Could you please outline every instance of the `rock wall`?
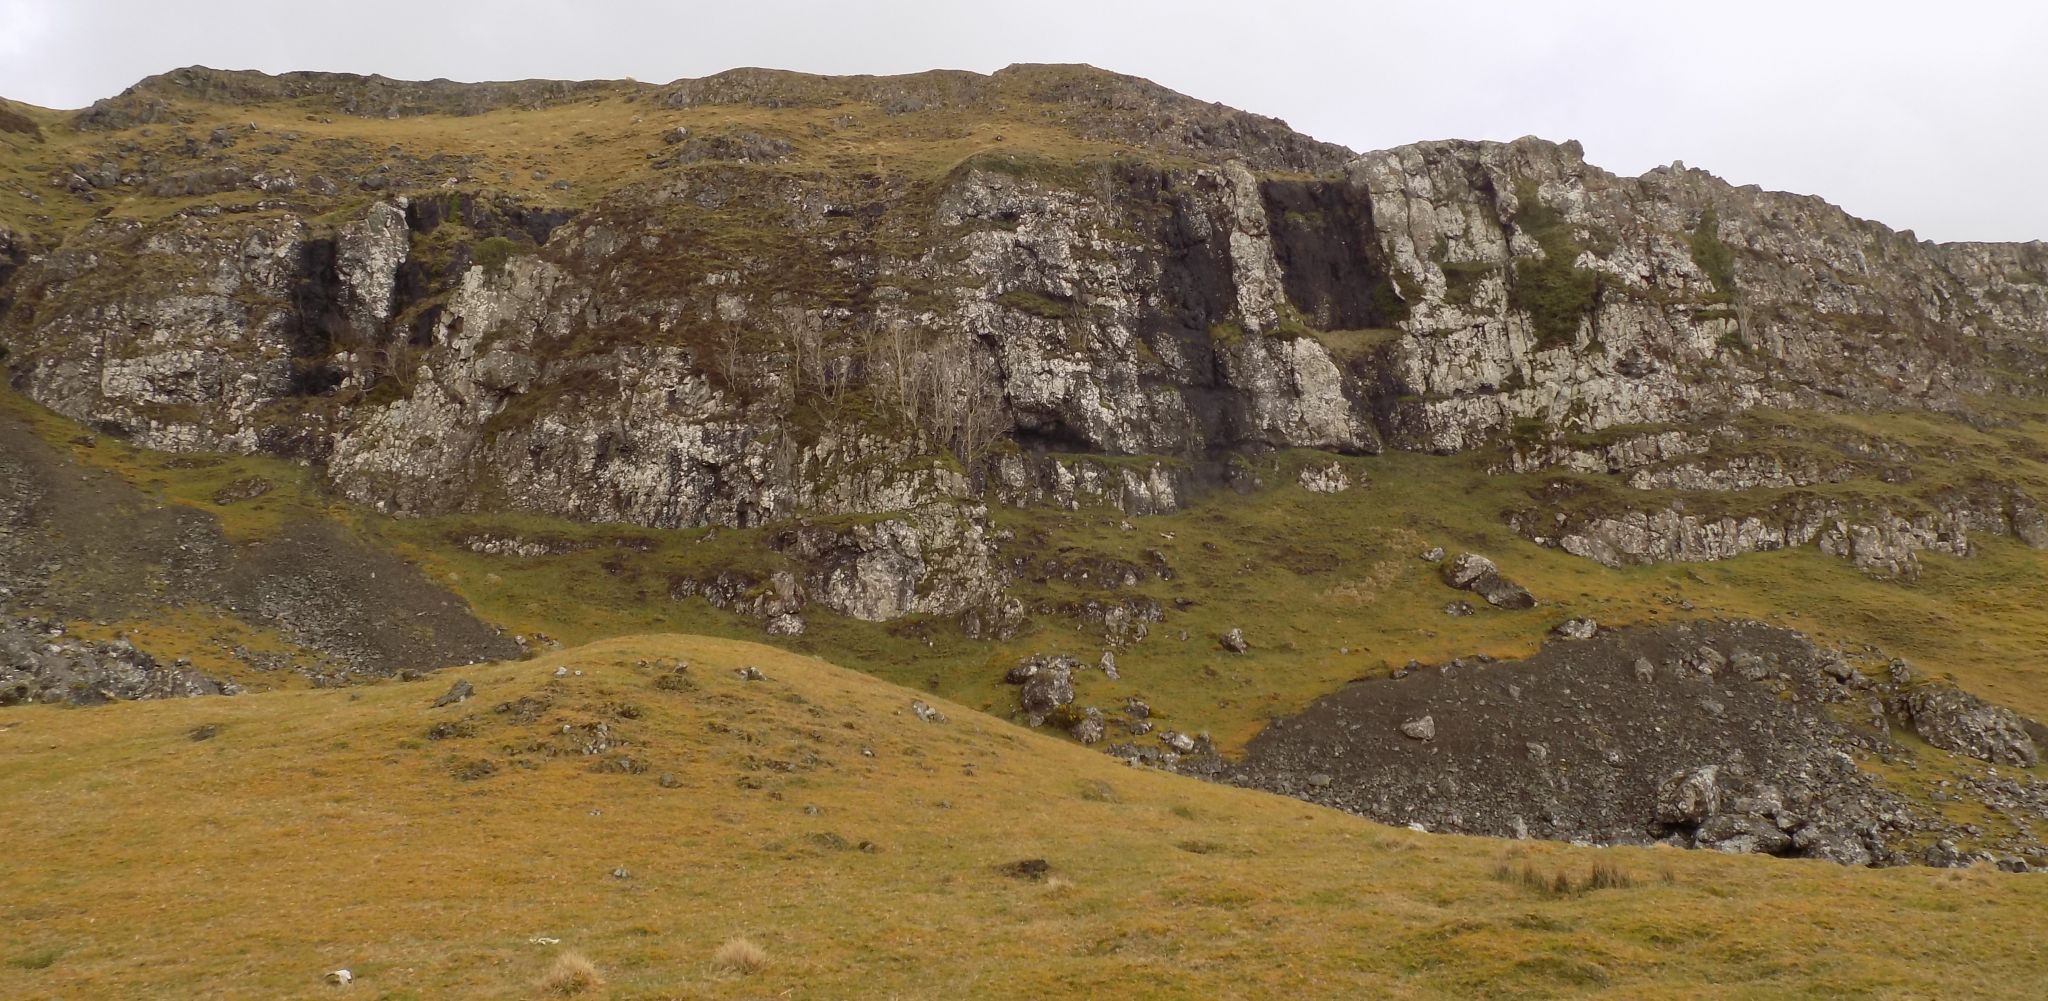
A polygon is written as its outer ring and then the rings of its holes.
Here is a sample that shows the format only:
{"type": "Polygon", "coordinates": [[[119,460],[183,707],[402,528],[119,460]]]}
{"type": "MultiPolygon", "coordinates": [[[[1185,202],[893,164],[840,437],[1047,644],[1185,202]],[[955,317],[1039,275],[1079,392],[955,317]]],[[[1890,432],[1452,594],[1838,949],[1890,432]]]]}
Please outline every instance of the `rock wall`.
{"type": "MultiPolygon", "coordinates": [[[[1810,198],[1739,188],[1678,165],[1623,179],[1586,164],[1576,144],[1433,142],[1348,158],[1263,119],[1208,111],[1127,79],[1027,67],[1000,78],[911,77],[888,96],[856,82],[745,72],[664,89],[672,107],[869,99],[916,108],[996,108],[1004,94],[1064,101],[1080,135],[1142,144],[1141,116],[1179,128],[1129,158],[1069,163],[977,153],[932,185],[755,163],[746,142],[704,144],[688,161],[668,156],[576,213],[470,191],[390,194],[334,218],[314,195],[192,207],[151,222],[102,217],[43,253],[14,252],[1,325],[12,383],[60,412],[159,449],[275,452],[315,462],[342,496],[398,514],[507,509],[651,526],[754,525],[803,516],[878,515],[938,503],[1105,503],[1135,514],[1175,510],[1198,480],[1187,471],[1248,449],[1467,451],[1535,428],[1556,432],[1715,420],[1753,407],[1954,409],[1968,393],[2037,394],[2048,308],[2043,245],[1928,245],[1810,198]],[[1086,456],[1145,456],[1111,467],[1086,456]]],[[[1566,547],[1613,562],[1759,548],[1839,534],[1850,552],[1953,546],[1962,527],[1911,512],[1860,524],[1907,541],[1866,540],[1835,511],[1803,510],[1728,524],[1646,510],[1575,528],[1566,547]]],[[[113,102],[133,114],[172,84],[217,99],[330,101],[344,113],[467,113],[473,101],[549,103],[582,92],[561,87],[480,92],[187,71],[113,102]]],[[[1660,473],[1645,489],[1827,482],[1830,469],[1764,468],[1660,473]]],[[[1697,432],[1637,443],[1667,457],[1701,450],[1697,432]]]]}

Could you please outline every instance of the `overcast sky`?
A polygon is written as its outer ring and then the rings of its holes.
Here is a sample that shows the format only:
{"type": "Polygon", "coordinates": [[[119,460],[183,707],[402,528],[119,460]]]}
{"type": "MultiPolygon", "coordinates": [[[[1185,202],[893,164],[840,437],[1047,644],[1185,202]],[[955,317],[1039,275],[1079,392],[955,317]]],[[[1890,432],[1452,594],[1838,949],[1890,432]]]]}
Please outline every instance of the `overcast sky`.
{"type": "Polygon", "coordinates": [[[65,109],[116,93],[145,75],[192,63],[224,68],[339,70],[419,79],[632,78],[655,83],[749,64],[823,73],[897,73],[938,67],[990,71],[1013,62],[1083,62],[1149,78],[1191,95],[1286,119],[1299,130],[1361,150],[1442,137],[1508,139],[1527,134],[1582,141],[1592,163],[1629,175],[1678,158],[1735,182],[1821,195],[1855,213],[1938,240],[2048,240],[2048,5],[2036,0],[1741,0],[1540,2],[1536,0],[1180,2],[899,0],[670,0],[359,0],[314,4],[259,0],[0,0],[0,96],[65,109]]]}

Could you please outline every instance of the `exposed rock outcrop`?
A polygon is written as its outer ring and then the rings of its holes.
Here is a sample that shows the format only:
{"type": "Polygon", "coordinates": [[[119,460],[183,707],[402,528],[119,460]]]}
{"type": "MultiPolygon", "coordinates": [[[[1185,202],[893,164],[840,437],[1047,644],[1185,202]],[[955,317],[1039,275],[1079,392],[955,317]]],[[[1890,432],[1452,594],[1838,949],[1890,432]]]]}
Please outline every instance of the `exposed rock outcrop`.
{"type": "Polygon", "coordinates": [[[1463,553],[1443,565],[1442,578],[1451,587],[1472,592],[1497,608],[1524,609],[1534,607],[1536,599],[1525,589],[1502,577],[1496,565],[1488,558],[1472,553],[1463,553]]]}
{"type": "Polygon", "coordinates": [[[1817,494],[1793,493],[1752,512],[1711,514],[1670,507],[1577,515],[1565,512],[1520,521],[1523,531],[1539,542],[1614,567],[1652,563],[1716,561],[1747,554],[1812,544],[1876,577],[1914,580],[1920,575],[1919,553],[1930,551],[1965,557],[1972,552],[1972,532],[2016,538],[2036,548],[2048,548],[2048,527],[2034,499],[2015,488],[1992,484],[1973,489],[1938,493],[1924,503],[1904,498],[1857,503],[1817,494]]]}
{"type": "Polygon", "coordinates": [[[1991,705],[1951,685],[1928,683],[1909,688],[1894,700],[1895,711],[1929,744],[1996,764],[2030,768],[2041,761],[2035,735],[2048,736],[2048,730],[2002,707],[1991,705]]]}
{"type": "MultiPolygon", "coordinates": [[[[81,419],[116,422],[155,446],[309,451],[349,495],[409,511],[448,510],[488,486],[516,505],[577,517],[678,525],[887,510],[904,491],[972,493],[966,484],[882,475],[880,468],[938,445],[895,428],[873,439],[822,441],[786,421],[800,391],[869,344],[925,328],[880,378],[912,383],[918,364],[987,405],[978,434],[1089,451],[1188,457],[1238,447],[1463,449],[1494,441],[1519,420],[1587,430],[1771,405],[1824,407],[1950,401],[1963,392],[2002,388],[2008,361],[2032,357],[2048,296],[2024,281],[2030,248],[1929,247],[1809,199],[1732,188],[1697,170],[1663,169],[1625,180],[1587,166],[1572,143],[1428,143],[1351,159],[1256,120],[1107,74],[1025,67],[989,78],[938,75],[866,84],[751,71],[671,86],[677,105],[846,99],[978,107],[997,92],[1087,103],[1077,82],[1182,115],[1243,124],[1204,136],[1214,168],[1104,167],[1089,180],[972,161],[945,181],[933,231],[909,254],[834,238],[826,209],[872,215],[892,236],[911,224],[896,192],[862,195],[732,168],[622,185],[573,228],[515,234],[511,259],[428,270],[420,246],[443,196],[412,195],[375,203],[326,237],[295,212],[180,216],[155,224],[104,220],[19,271],[33,310],[10,321],[24,347],[16,375],[35,396],[81,419]],[[674,205],[709,206],[712,222],[738,202],[786,204],[777,223],[812,261],[841,261],[839,275],[771,296],[788,271],[771,262],[724,273],[661,251],[674,205]],[[659,332],[721,323],[761,331],[768,363],[746,374],[722,371],[715,342],[658,350],[659,332]],[[392,382],[400,398],[278,419],[302,397],[392,382]],[[1584,282],[1591,291],[1578,313],[1531,313],[1537,284],[1584,282]],[[648,332],[570,359],[544,349],[623,324],[648,332]],[[1391,335],[1365,353],[1334,349],[1321,330],[1388,330],[1391,335]],[[1312,182],[1261,176],[1280,166],[1330,171],[1312,182]],[[947,289],[930,305],[907,306],[909,286],[947,289]],[[802,488],[829,472],[847,487],[821,496],[802,488]],[[554,468],[572,469],[590,487],[562,492],[554,468]],[[830,306],[842,289],[858,292],[860,312],[830,306]],[[1725,250],[1711,275],[1700,261],[1703,246],[1725,250]]],[[[150,94],[236,101],[329,99],[344,113],[456,113],[634,89],[625,84],[464,86],[305,74],[274,78],[193,69],[146,83],[89,118],[106,128],[150,94]]],[[[1173,506],[1156,472],[1086,492],[1145,511],[1173,506]]],[[[1119,133],[1123,104],[1097,104],[1087,120],[1141,147],[1196,142],[1184,135],[1119,133]]],[[[1061,475],[1012,462],[995,478],[1011,494],[1038,495],[1061,475]]]]}
{"type": "MultiPolygon", "coordinates": [[[[1508,467],[1623,472],[1638,492],[1815,488],[1883,465],[1761,453],[1729,455],[1734,417],[1764,407],[1835,411],[1908,407],[1960,412],[1974,393],[2041,395],[2048,293],[2043,245],[1929,245],[1810,198],[1739,188],[1678,165],[1623,179],[1589,165],[1572,142],[1434,142],[1357,155],[1252,116],[1086,67],[1022,66],[995,73],[835,79],[750,69],[670,85],[406,82],[331,74],[168,73],[76,117],[94,151],[55,176],[57,199],[117,190],[207,201],[0,239],[0,329],[11,383],[59,412],[158,449],[276,454],[310,462],[341,497],[401,515],[499,509],[663,528],[887,517],[836,543],[798,533],[807,564],[762,612],[787,632],[808,601],[864,617],[943,612],[999,620],[972,549],[978,504],[1109,505],[1131,515],[1173,512],[1242,453],[1301,448],[1351,454],[1511,446],[1508,467]],[[648,164],[573,202],[514,195],[477,157],[395,146],[381,152],[251,126],[187,127],[189,102],[283,102],[333,114],[384,117],[543,107],[571,100],[644,102],[689,119],[625,139],[648,164]],[[940,108],[1058,128],[1106,153],[1079,161],[1001,145],[929,174],[814,169],[817,137],[688,117],[713,106],[827,108],[846,104],[889,118],[940,108]],[[267,167],[268,148],[327,158],[303,179],[267,167]],[[952,529],[914,512],[949,509],[952,529]]],[[[2039,507],[2018,493],[1849,505],[1796,495],[1767,509],[1712,514],[1651,503],[1527,520],[1524,533],[1615,566],[1816,543],[1876,574],[1911,578],[1919,551],[1969,552],[1968,532],[1998,531],[2048,545],[2039,507]]],[[[1340,465],[1304,469],[1302,485],[1331,492],[1351,481],[1340,465]]]]}

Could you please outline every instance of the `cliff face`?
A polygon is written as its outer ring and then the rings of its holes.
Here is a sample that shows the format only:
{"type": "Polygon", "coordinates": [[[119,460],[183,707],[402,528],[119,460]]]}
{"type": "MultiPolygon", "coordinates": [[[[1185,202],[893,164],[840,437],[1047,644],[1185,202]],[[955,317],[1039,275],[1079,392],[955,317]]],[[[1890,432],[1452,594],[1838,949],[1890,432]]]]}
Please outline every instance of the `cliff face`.
{"type": "MultiPolygon", "coordinates": [[[[895,515],[917,543],[840,541],[924,566],[930,547],[985,578],[979,505],[1109,503],[1136,514],[1173,509],[1239,452],[1272,449],[1467,451],[1543,439],[1521,468],[1590,461],[1563,442],[1607,430],[1626,452],[1668,462],[1655,437],[1759,409],[1960,411],[1977,394],[2038,397],[2048,319],[2048,246],[1926,244],[1813,199],[1737,187],[1677,164],[1630,180],[1586,164],[1576,144],[1440,142],[1354,156],[1258,119],[1096,71],[1027,66],[1000,74],[828,79],[750,70],[676,85],[414,84],[330,75],[172,74],[78,116],[59,151],[18,142],[46,201],[112,207],[66,230],[54,211],[0,243],[9,266],[0,331],[13,384],[60,412],[159,449],[281,453],[315,463],[341,495],[395,513],[514,510],[650,526],[753,525],[806,516],[895,515]],[[470,114],[586,115],[545,121],[552,172],[474,145],[470,114]],[[390,123],[449,121],[447,137],[390,123]]],[[[1719,551],[1655,511],[1577,517],[1593,527],[1531,535],[1612,563],[1719,551]]],[[[986,586],[843,598],[848,609],[960,611],[986,586]]],[[[1824,536],[1825,510],[1751,532],[1759,549],[1824,536]]]]}

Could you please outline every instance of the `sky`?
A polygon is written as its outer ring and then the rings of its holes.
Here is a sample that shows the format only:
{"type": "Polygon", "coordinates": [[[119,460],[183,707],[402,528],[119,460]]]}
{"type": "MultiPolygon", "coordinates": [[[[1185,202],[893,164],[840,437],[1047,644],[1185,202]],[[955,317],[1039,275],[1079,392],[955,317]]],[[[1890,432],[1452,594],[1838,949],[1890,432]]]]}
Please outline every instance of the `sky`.
{"type": "Polygon", "coordinates": [[[2048,5],[2035,0],[1772,0],[1537,2],[1533,0],[1266,0],[1262,2],[1071,0],[983,3],[942,0],[671,0],[357,0],[331,5],[249,0],[0,0],[0,95],[46,107],[79,108],[159,71],[194,64],[230,69],[348,71],[417,79],[623,78],[659,83],[749,65],[822,73],[896,73],[938,68],[990,71],[1015,62],[1082,62],[1148,78],[1193,96],[1284,119],[1300,131],[1363,151],[1437,138],[1509,139],[1528,134],[1581,141],[1592,164],[1630,176],[1677,159],[1738,183],[1819,195],[1858,215],[1935,240],[2048,240],[2048,5]]]}

